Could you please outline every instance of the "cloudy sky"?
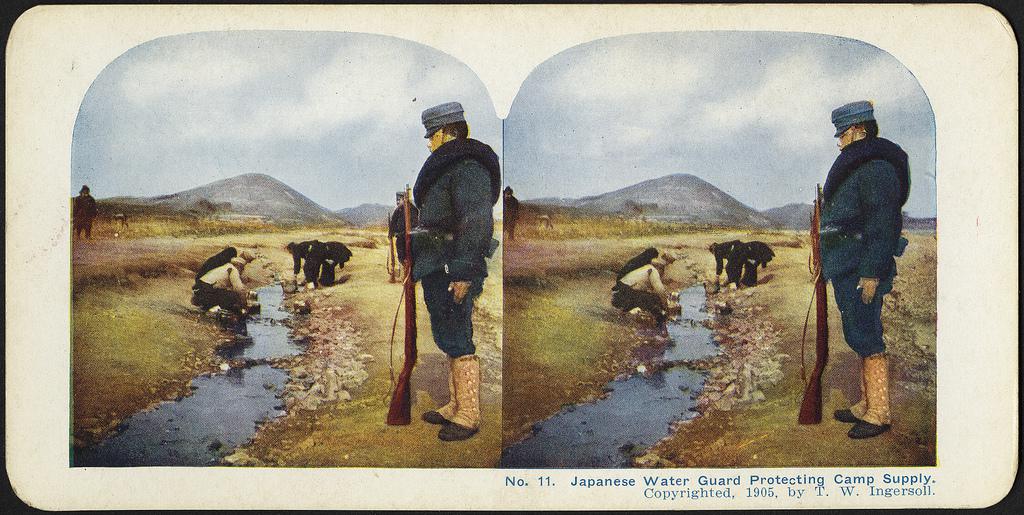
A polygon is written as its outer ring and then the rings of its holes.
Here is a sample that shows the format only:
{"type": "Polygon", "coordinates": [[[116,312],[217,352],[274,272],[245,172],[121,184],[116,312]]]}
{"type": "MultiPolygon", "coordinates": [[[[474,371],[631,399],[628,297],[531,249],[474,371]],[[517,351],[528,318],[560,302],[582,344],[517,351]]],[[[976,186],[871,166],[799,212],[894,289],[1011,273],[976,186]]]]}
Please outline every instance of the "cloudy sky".
{"type": "Polygon", "coordinates": [[[420,120],[422,109],[455,99],[464,105],[473,137],[489,143],[500,153],[501,122],[482,83],[470,69],[446,54],[415,43],[383,36],[343,33],[245,31],[199,33],[158,39],[133,48],[111,63],[97,78],[85,96],[75,126],[72,154],[72,194],[84,183],[100,198],[120,195],[147,196],[171,193],[243,173],[256,172],[271,174],[327,208],[336,209],[371,202],[391,205],[394,193],[412,181],[428,154],[420,120]]]}
{"type": "Polygon", "coordinates": [[[914,77],[890,54],[860,42],[823,35],[769,32],[707,32],[633,35],[596,41],[564,51],[537,67],[521,87],[505,125],[505,179],[523,199],[555,196],[572,197],[598,194],[671,173],[691,173],[706,180],[757,210],[812,200],[814,184],[822,183],[838,151],[830,118],[831,109],[853,100],[873,99],[881,135],[898,143],[911,155],[912,191],[905,209],[914,216],[935,216],[935,155],[934,120],[928,100],[914,77]]]}

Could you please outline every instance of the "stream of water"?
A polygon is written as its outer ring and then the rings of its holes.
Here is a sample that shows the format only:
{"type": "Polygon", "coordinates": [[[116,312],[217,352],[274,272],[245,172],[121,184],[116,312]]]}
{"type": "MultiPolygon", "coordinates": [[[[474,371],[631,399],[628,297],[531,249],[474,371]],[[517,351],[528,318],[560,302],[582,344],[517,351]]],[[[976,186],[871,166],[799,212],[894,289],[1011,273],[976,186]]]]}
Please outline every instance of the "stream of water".
{"type": "MultiPolygon", "coordinates": [[[[631,466],[632,457],[642,454],[646,448],[667,435],[671,422],[693,418],[697,414],[692,410],[705,380],[704,373],[680,365],[648,375],[637,373],[623,379],[609,382],[605,386],[608,395],[594,402],[567,406],[551,417],[535,425],[533,434],[503,450],[500,466],[508,468],[614,468],[631,466]]],[[[667,324],[670,341],[661,357],[665,361],[693,360],[712,356],[718,352],[711,330],[701,324],[709,317],[705,310],[705,293],[701,284],[682,291],[679,297],[682,313],[678,320],[667,324]]]]}
{"type": "MultiPolygon", "coordinates": [[[[287,372],[265,363],[243,368],[233,368],[217,374],[195,377],[191,383],[192,395],[173,401],[162,402],[154,409],[137,413],[124,421],[116,434],[94,446],[74,451],[73,465],[110,467],[129,466],[197,466],[217,464],[220,458],[250,439],[261,421],[284,415],[279,397],[288,376],[287,372]]],[[[281,286],[276,284],[256,290],[262,310],[260,314],[249,318],[240,329],[236,344],[218,351],[225,358],[273,359],[301,353],[304,346],[290,338],[289,329],[284,323],[289,315],[282,308],[284,294],[281,286]]]]}

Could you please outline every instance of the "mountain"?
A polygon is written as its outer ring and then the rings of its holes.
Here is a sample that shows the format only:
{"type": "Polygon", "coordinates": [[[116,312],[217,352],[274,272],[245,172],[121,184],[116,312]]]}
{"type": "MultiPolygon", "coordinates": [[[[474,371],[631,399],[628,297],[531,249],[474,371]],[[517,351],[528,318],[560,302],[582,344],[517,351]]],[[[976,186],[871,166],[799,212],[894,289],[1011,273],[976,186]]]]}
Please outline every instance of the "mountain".
{"type": "Polygon", "coordinates": [[[152,197],[117,197],[106,199],[100,202],[139,208],[154,212],[184,214],[196,216],[210,216],[227,218],[242,217],[257,217],[279,222],[316,222],[339,221],[338,216],[277,179],[265,174],[249,173],[217,181],[201,186],[176,193],[152,197]]]}
{"type": "Polygon", "coordinates": [[[701,178],[688,174],[675,174],[645,181],[617,190],[599,195],[575,199],[542,199],[527,201],[531,203],[574,208],[593,213],[641,216],[652,219],[731,226],[745,226],[766,227],[771,225],[771,221],[760,213],[737,200],[701,178]]]}
{"type": "Polygon", "coordinates": [[[353,225],[362,227],[371,226],[383,226],[387,224],[392,208],[384,205],[367,203],[354,207],[341,209],[334,212],[338,216],[353,225]]]}
{"type": "Polygon", "coordinates": [[[784,206],[768,209],[761,212],[761,214],[770,220],[773,226],[788,229],[808,229],[810,225],[810,220],[813,213],[813,204],[792,203],[784,206]]]}
{"type": "Polygon", "coordinates": [[[904,213],[903,220],[903,226],[905,230],[936,231],[937,221],[936,217],[924,218],[920,218],[912,217],[904,213]]]}
{"type": "MultiPolygon", "coordinates": [[[[810,220],[813,213],[813,205],[796,203],[761,211],[762,215],[770,219],[775,227],[797,230],[808,230],[810,226],[810,220]]],[[[924,231],[935,230],[936,226],[936,218],[916,218],[903,213],[903,229],[908,230],[920,230],[924,231]]]]}

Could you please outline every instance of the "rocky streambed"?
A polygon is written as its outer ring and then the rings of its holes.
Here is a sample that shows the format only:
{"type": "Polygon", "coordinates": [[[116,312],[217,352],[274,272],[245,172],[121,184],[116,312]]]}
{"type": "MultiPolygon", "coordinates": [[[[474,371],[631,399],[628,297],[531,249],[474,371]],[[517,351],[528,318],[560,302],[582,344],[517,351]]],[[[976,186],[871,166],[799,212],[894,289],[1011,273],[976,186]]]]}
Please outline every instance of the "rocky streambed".
{"type": "Polygon", "coordinates": [[[629,363],[629,369],[604,386],[604,395],[589,402],[568,405],[551,417],[535,424],[527,437],[503,450],[501,466],[513,468],[675,466],[651,451],[660,442],[671,437],[683,424],[715,409],[727,411],[741,405],[764,400],[763,389],[782,378],[781,361],[787,357],[777,352],[778,331],[759,315],[760,309],[750,301],[753,289],[708,294],[701,284],[680,291],[681,316],[668,324],[668,335],[649,335],[649,343],[635,349],[629,363]]]}
{"type": "Polygon", "coordinates": [[[256,290],[263,309],[260,313],[231,326],[237,336],[219,349],[213,363],[214,370],[202,373],[189,384],[190,394],[174,400],[161,402],[124,420],[113,435],[92,446],[74,449],[72,460],[73,466],[197,466],[218,464],[222,456],[249,440],[262,422],[284,415],[281,398],[289,374],[275,361],[303,352],[303,345],[290,337],[287,323],[289,314],[281,308],[283,293],[280,285],[274,284],[256,290]]]}

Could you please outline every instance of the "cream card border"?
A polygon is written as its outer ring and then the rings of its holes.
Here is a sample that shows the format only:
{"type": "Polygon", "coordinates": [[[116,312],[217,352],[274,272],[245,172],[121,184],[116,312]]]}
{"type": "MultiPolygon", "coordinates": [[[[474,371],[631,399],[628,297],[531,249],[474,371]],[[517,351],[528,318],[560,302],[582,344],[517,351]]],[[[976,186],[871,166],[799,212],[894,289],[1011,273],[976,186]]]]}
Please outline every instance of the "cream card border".
{"type": "MultiPolygon", "coordinates": [[[[1011,29],[999,13],[982,6],[839,6],[769,6],[123,6],[37,7],[24,14],[14,27],[7,47],[6,264],[6,436],[8,472],[18,496],[43,509],[154,508],[340,508],[665,508],[791,506],[985,506],[1005,495],[1017,468],[1018,336],[1017,272],[1018,106],[1017,46],[1011,29]],[[934,107],[937,130],[938,244],[938,466],[901,470],[934,473],[936,496],[926,498],[817,498],[804,501],[740,499],[725,503],[654,504],[631,492],[613,489],[572,492],[562,489],[524,491],[503,487],[506,470],[152,468],[90,469],[68,468],[70,304],[69,185],[72,127],[85,91],[104,66],[131,47],[160,36],[199,31],[248,29],[325,30],[387,34],[428,44],[463,61],[481,77],[503,118],[523,80],[535,66],[565,48],[603,37],[642,32],[712,30],[763,30],[825,33],[862,40],[890,52],[916,75],[934,107]]],[[[555,482],[568,480],[574,471],[554,471],[555,482]]],[[[788,473],[842,471],[838,469],[786,469],[788,473]]],[[[611,471],[617,477],[639,477],[642,471],[611,471]]]]}

